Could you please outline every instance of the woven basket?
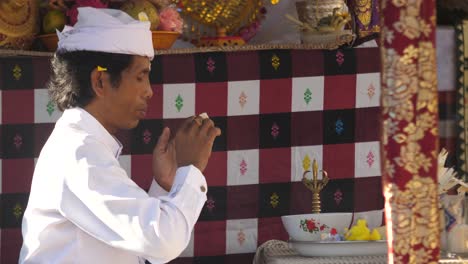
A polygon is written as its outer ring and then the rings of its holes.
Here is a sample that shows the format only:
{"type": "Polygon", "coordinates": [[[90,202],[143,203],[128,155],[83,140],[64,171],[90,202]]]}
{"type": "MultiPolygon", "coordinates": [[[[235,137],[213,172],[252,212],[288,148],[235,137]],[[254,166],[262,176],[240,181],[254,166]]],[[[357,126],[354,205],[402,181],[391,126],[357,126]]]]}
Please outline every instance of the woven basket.
{"type": "Polygon", "coordinates": [[[1,0],[2,4],[0,6],[0,49],[13,49],[26,50],[30,49],[32,44],[39,29],[38,24],[39,19],[38,4],[37,0],[1,0]]]}
{"type": "Polygon", "coordinates": [[[55,52],[57,48],[58,42],[58,37],[56,33],[50,33],[52,34],[48,34],[38,35],[37,37],[42,43],[47,50],[48,51],[55,52]]]}
{"type": "Polygon", "coordinates": [[[153,46],[155,50],[170,49],[174,43],[180,35],[180,33],[171,31],[152,31],[152,34],[153,46]]]}

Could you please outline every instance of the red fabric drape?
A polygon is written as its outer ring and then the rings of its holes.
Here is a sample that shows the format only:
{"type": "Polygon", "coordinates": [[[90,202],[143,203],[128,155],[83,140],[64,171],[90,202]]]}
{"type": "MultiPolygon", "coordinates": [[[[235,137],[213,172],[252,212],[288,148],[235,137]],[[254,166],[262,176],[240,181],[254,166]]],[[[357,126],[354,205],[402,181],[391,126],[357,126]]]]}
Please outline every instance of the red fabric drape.
{"type": "Polygon", "coordinates": [[[439,238],[440,240],[437,187],[438,122],[437,83],[435,53],[435,27],[436,17],[434,0],[381,0],[381,17],[382,97],[382,149],[383,186],[386,203],[387,231],[389,243],[389,263],[437,263],[439,256],[439,238]]]}

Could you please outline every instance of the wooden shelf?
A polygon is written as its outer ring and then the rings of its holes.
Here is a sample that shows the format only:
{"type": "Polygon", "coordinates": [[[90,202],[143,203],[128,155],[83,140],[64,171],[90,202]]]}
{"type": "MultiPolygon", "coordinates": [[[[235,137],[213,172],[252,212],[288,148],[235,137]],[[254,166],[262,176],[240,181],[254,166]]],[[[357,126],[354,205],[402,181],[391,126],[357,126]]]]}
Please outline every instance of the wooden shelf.
{"type": "Polygon", "coordinates": [[[55,53],[49,52],[34,51],[20,50],[16,50],[0,49],[0,57],[14,57],[21,56],[40,57],[50,57],[55,53]]]}
{"type": "MultiPolygon", "coordinates": [[[[225,52],[248,51],[258,50],[279,49],[325,49],[330,50],[335,49],[347,43],[352,43],[352,35],[341,39],[335,43],[313,44],[301,44],[297,43],[279,44],[269,44],[247,45],[238,46],[216,47],[191,48],[179,49],[158,50],[154,52],[156,55],[171,54],[184,54],[206,52],[225,52]]],[[[55,53],[51,52],[38,51],[16,50],[12,50],[0,49],[0,57],[24,56],[43,57],[50,57],[55,53]]]]}

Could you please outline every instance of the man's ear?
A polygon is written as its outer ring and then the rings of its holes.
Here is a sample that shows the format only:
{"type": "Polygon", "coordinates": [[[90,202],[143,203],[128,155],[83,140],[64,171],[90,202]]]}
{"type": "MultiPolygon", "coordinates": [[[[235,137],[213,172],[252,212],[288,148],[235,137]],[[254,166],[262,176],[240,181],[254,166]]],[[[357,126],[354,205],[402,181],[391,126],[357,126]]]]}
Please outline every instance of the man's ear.
{"type": "Polygon", "coordinates": [[[104,89],[103,80],[104,74],[102,71],[98,71],[96,67],[91,73],[91,85],[94,92],[97,97],[101,97],[104,96],[105,91],[104,89]]]}

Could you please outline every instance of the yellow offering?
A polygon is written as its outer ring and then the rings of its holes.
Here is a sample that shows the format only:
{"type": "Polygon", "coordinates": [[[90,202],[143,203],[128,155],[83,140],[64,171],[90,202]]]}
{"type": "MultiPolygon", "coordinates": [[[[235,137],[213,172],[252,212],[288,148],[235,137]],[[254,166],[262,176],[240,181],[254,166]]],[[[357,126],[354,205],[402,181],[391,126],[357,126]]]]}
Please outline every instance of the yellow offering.
{"type": "Polygon", "coordinates": [[[381,236],[377,229],[372,229],[372,233],[367,226],[367,221],[364,219],[358,219],[356,225],[352,226],[350,230],[346,232],[344,236],[345,240],[353,241],[360,240],[381,240],[381,236]]]}

